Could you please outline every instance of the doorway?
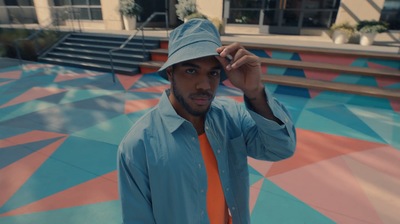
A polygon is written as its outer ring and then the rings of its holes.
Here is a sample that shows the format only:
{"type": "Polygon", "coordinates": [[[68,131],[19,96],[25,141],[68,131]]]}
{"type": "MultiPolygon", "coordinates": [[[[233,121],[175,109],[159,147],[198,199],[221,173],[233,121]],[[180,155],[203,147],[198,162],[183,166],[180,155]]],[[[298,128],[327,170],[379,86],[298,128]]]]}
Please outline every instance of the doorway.
{"type": "Polygon", "coordinates": [[[260,31],[262,32],[274,34],[284,34],[299,35],[302,25],[303,16],[304,0],[267,0],[261,12],[260,23],[260,31]]]}

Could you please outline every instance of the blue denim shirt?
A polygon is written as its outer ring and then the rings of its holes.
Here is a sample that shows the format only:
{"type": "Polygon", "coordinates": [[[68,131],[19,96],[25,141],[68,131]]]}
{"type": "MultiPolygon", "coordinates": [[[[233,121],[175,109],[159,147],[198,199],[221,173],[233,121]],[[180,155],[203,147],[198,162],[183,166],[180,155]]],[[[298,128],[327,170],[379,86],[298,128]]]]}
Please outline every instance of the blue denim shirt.
{"type": "MultiPolygon", "coordinates": [[[[206,207],[207,178],[206,171],[199,145],[198,136],[192,124],[178,115],[171,105],[166,92],[164,92],[158,105],[140,119],[127,134],[119,146],[118,157],[119,192],[122,205],[123,223],[136,224],[141,223],[145,224],[158,223],[172,224],[209,223],[206,207]]],[[[280,125],[273,121],[264,118],[252,111],[245,98],[245,106],[232,100],[217,97],[213,102],[207,114],[205,124],[205,132],[211,145],[218,163],[219,173],[227,204],[231,214],[234,224],[250,223],[249,200],[249,174],[247,162],[247,156],[263,160],[276,161],[290,157],[294,152],[296,142],[295,129],[286,109],[266,91],[268,102],[275,116],[285,124],[280,125]]]]}

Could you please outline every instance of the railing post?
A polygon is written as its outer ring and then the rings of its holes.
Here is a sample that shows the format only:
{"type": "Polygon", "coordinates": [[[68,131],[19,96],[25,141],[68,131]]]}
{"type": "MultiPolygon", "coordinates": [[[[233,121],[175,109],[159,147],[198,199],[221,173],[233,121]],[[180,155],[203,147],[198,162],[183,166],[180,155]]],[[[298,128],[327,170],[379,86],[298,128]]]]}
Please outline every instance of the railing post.
{"type": "Polygon", "coordinates": [[[16,50],[17,56],[19,60],[19,64],[22,65],[22,60],[20,52],[19,46],[18,42],[19,44],[19,40],[15,40],[14,42],[14,46],[16,50]]]}
{"type": "Polygon", "coordinates": [[[112,75],[113,83],[117,82],[116,81],[115,78],[115,74],[113,62],[112,51],[113,51],[112,48],[109,52],[110,62],[112,75]]]}

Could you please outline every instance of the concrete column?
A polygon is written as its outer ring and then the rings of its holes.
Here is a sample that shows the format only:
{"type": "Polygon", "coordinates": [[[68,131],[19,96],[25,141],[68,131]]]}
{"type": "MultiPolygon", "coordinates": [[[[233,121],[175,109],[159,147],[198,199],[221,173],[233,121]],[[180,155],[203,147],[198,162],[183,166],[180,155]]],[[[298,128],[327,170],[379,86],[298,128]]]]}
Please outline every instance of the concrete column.
{"type": "Polygon", "coordinates": [[[0,0],[0,7],[1,5],[0,12],[0,23],[3,24],[9,24],[10,22],[8,12],[5,7],[5,5],[4,0],[0,0]]]}
{"type": "Polygon", "coordinates": [[[360,20],[379,20],[381,12],[383,8],[385,0],[342,0],[339,8],[337,18],[335,22],[337,23],[348,22],[353,25],[357,24],[360,20]]]}
{"type": "Polygon", "coordinates": [[[118,10],[119,6],[119,1],[117,0],[101,0],[101,7],[104,25],[106,30],[123,30],[123,23],[122,18],[118,10]]]}
{"type": "Polygon", "coordinates": [[[53,1],[51,0],[34,0],[34,4],[38,21],[39,25],[42,26],[46,26],[52,23],[53,17],[52,19],[51,8],[53,5],[53,1]]]}
{"type": "Polygon", "coordinates": [[[198,11],[210,18],[217,18],[221,20],[222,22],[223,16],[223,0],[213,0],[211,4],[209,0],[197,0],[196,2],[198,11]]]}

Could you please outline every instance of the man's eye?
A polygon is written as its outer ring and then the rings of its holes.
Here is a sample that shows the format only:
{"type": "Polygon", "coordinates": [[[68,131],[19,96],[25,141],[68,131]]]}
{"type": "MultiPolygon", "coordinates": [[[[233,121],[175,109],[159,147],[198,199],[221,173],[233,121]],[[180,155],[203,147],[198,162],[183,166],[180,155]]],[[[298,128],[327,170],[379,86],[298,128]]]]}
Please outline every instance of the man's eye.
{"type": "Polygon", "coordinates": [[[193,74],[197,71],[194,69],[186,69],[186,73],[189,74],[193,74]]]}
{"type": "Polygon", "coordinates": [[[216,71],[211,71],[210,74],[211,76],[216,77],[220,75],[221,71],[219,70],[214,70],[216,71]]]}

